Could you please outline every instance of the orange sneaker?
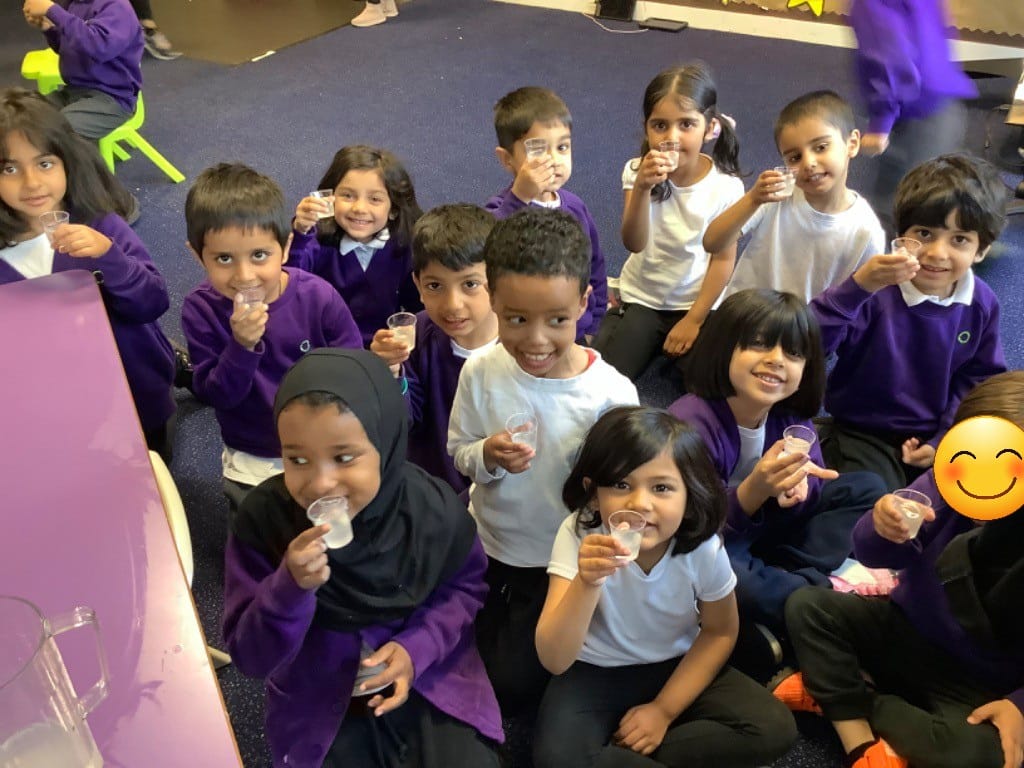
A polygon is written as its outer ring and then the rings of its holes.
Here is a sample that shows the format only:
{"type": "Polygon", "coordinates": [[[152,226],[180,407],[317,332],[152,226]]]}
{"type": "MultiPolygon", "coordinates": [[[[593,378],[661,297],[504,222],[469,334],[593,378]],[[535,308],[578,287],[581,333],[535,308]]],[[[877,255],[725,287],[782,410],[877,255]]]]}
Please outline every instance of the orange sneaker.
{"type": "Polygon", "coordinates": [[[889,745],[884,741],[879,739],[867,749],[861,757],[852,764],[851,768],[908,768],[908,762],[894,753],[889,745]]]}
{"type": "Polygon", "coordinates": [[[773,695],[783,703],[790,711],[799,712],[808,712],[822,715],[822,709],[812,696],[807,692],[800,672],[795,672],[782,679],[773,689],[773,695]]]}

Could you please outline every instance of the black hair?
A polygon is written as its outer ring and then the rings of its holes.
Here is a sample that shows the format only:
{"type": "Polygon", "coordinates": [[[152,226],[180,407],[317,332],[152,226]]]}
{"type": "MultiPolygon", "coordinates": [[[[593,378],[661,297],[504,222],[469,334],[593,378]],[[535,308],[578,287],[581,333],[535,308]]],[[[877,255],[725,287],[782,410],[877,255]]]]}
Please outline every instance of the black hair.
{"type": "MultiPolygon", "coordinates": [[[[646,123],[656,105],[668,96],[674,96],[682,109],[694,109],[702,114],[708,126],[712,119],[717,119],[721,127],[719,136],[715,141],[712,157],[716,167],[722,172],[734,175],[740,175],[739,158],[739,142],[732,123],[719,112],[717,104],[717,91],[710,69],[705,63],[699,61],[669,68],[657,75],[647,86],[643,99],[644,135],[641,145],[641,157],[647,154],[651,148],[646,137],[646,123]]],[[[652,199],[659,203],[671,196],[671,187],[667,181],[655,185],[652,190],[652,199]]]]}
{"type": "Polygon", "coordinates": [[[783,108],[776,121],[774,129],[774,138],[777,146],[783,129],[807,118],[817,117],[838,130],[844,139],[848,139],[855,128],[855,121],[852,108],[848,102],[833,90],[818,90],[803,95],[792,101],[783,108]]]}
{"type": "Polygon", "coordinates": [[[728,374],[734,351],[762,345],[773,346],[780,343],[786,354],[804,357],[805,364],[798,390],[777,405],[804,419],[815,417],[820,410],[824,394],[825,378],[824,356],[819,325],[814,315],[805,303],[794,294],[766,289],[747,289],[731,295],[710,315],[688,355],[684,374],[688,391],[704,399],[723,399],[736,394],[728,374]]]}
{"type": "Polygon", "coordinates": [[[590,243],[576,219],[564,211],[534,206],[529,206],[518,211],[508,218],[496,223],[486,241],[484,248],[487,280],[492,294],[495,290],[499,277],[506,273],[547,277],[566,277],[578,281],[581,296],[585,293],[589,284],[591,265],[590,243]]]}
{"type": "Polygon", "coordinates": [[[957,211],[957,225],[963,230],[977,232],[982,251],[996,240],[1006,224],[1007,191],[995,167],[985,160],[963,153],[940,156],[926,161],[909,171],[897,186],[894,202],[894,218],[898,232],[903,233],[913,226],[944,227],[950,212],[957,211]]]}
{"type": "Polygon", "coordinates": [[[303,393],[287,401],[280,409],[278,416],[292,406],[297,404],[304,405],[313,410],[317,410],[325,407],[332,406],[336,407],[339,414],[344,414],[351,411],[345,400],[333,393],[320,390],[311,390],[303,393]]]}
{"type": "MultiPolygon", "coordinates": [[[[90,224],[102,216],[113,213],[126,217],[133,207],[131,195],[113,175],[101,157],[95,144],[75,133],[64,114],[38,94],[21,88],[8,88],[0,92],[0,163],[6,164],[9,160],[8,137],[15,132],[21,132],[28,142],[42,153],[57,156],[64,166],[66,185],[63,206],[70,215],[72,222],[90,224]]],[[[29,230],[21,214],[0,201],[0,244],[11,244],[29,230]]]]}
{"type": "MultiPolygon", "coordinates": [[[[411,244],[413,226],[422,215],[410,175],[396,156],[386,150],[365,145],[352,145],[343,147],[337,151],[318,185],[320,189],[335,189],[350,170],[373,170],[379,173],[389,197],[391,207],[388,227],[390,236],[401,249],[411,244]]],[[[318,224],[318,239],[322,244],[334,246],[339,245],[344,233],[332,217],[321,219],[318,224]]]]}
{"type": "Polygon", "coordinates": [[[564,101],[550,89],[534,86],[525,86],[507,94],[496,103],[494,109],[494,121],[496,134],[499,146],[511,153],[516,142],[528,133],[535,123],[549,124],[557,122],[572,130],[572,117],[564,101]]]}
{"type": "Polygon", "coordinates": [[[188,240],[195,252],[201,257],[207,233],[218,231],[234,226],[246,231],[261,230],[271,233],[283,250],[291,233],[291,214],[282,190],[274,180],[243,164],[220,163],[206,169],[198,176],[187,194],[185,205],[185,215],[188,240]]]}
{"type": "Polygon", "coordinates": [[[673,555],[691,552],[721,529],[726,517],[727,503],[724,490],[701,438],[694,429],[665,410],[642,406],[620,406],[605,412],[589,431],[573,468],[563,487],[562,497],[565,505],[577,515],[577,533],[601,526],[601,516],[594,503],[598,487],[608,487],[622,480],[638,467],[652,460],[668,448],[686,488],[686,502],[682,520],[674,536],[673,555]]]}
{"type": "Polygon", "coordinates": [[[438,206],[424,214],[413,227],[412,242],[413,272],[418,275],[433,261],[452,271],[458,272],[484,260],[483,253],[485,242],[495,223],[494,215],[475,204],[458,203],[438,206]]]}

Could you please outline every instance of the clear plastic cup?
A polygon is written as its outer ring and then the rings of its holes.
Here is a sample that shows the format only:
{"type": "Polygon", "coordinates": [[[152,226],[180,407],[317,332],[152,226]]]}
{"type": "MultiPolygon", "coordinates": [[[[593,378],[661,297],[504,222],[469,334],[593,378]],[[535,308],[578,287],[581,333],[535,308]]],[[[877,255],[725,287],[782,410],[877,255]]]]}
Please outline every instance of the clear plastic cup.
{"type": "Polygon", "coordinates": [[[315,501],[307,508],[307,516],[314,526],[326,523],[331,526],[331,530],[323,536],[324,542],[328,548],[333,549],[344,547],[353,540],[353,532],[348,512],[348,505],[347,498],[343,496],[326,496],[315,501]]]}
{"type": "Polygon", "coordinates": [[[262,286],[256,286],[245,288],[238,291],[236,295],[236,301],[243,304],[250,309],[258,304],[264,303],[266,298],[266,289],[262,286]]]}
{"type": "Polygon", "coordinates": [[[816,442],[817,437],[814,429],[801,424],[793,424],[783,430],[784,449],[779,455],[780,458],[797,453],[805,454],[809,454],[811,446],[816,442]]]}
{"type": "Polygon", "coordinates": [[[679,153],[681,146],[679,142],[675,141],[662,141],[658,146],[659,151],[666,154],[669,162],[671,166],[666,169],[668,173],[674,172],[678,168],[679,160],[679,153]]]}
{"type": "Polygon", "coordinates": [[[393,331],[395,339],[404,343],[410,352],[414,349],[416,338],[416,323],[417,319],[415,314],[407,312],[400,312],[391,315],[387,321],[387,327],[393,331]]]}
{"type": "Polygon", "coordinates": [[[327,211],[318,214],[320,219],[333,218],[335,214],[335,193],[333,189],[311,191],[310,196],[324,201],[327,205],[327,211]]]}
{"type": "Polygon", "coordinates": [[[917,254],[922,247],[922,243],[915,239],[907,237],[899,237],[892,240],[890,244],[890,253],[893,255],[906,255],[916,258],[917,254]]]}
{"type": "Polygon", "coordinates": [[[608,519],[608,524],[610,535],[629,549],[630,555],[617,555],[617,559],[632,561],[638,557],[646,521],[642,514],[633,510],[623,509],[611,514],[608,519]]]}
{"type": "Polygon", "coordinates": [[[525,444],[536,450],[537,444],[538,421],[535,414],[531,411],[515,412],[506,420],[506,429],[513,442],[525,444]]]}
{"type": "Polygon", "coordinates": [[[897,507],[903,516],[909,529],[909,538],[913,539],[917,536],[924,519],[924,508],[931,508],[931,499],[925,494],[907,487],[893,492],[897,507]]]}
{"type": "Polygon", "coordinates": [[[547,140],[542,138],[531,138],[523,140],[527,159],[533,159],[545,156],[549,151],[549,145],[547,140]]]}
{"type": "Polygon", "coordinates": [[[52,246],[54,233],[60,225],[69,223],[70,217],[69,213],[64,211],[48,211],[39,216],[44,232],[52,246]]]}
{"type": "Polygon", "coordinates": [[[792,169],[787,166],[783,165],[774,167],[775,171],[783,175],[785,186],[782,190],[775,193],[778,198],[787,198],[793,195],[795,187],[795,175],[792,169]]]}

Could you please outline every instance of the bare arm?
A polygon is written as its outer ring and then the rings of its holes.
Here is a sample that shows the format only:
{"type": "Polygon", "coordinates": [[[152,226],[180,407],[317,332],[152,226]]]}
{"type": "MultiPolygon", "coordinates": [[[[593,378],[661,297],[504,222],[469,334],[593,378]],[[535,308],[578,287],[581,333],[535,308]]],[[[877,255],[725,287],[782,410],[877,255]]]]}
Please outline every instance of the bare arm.
{"type": "Polygon", "coordinates": [[[625,190],[625,196],[622,220],[621,235],[624,246],[632,253],[638,253],[646,247],[649,237],[651,194],[653,187],[667,179],[666,164],[667,160],[664,153],[657,151],[650,151],[641,160],[632,190],[625,190]]]}
{"type": "Polygon", "coordinates": [[[708,253],[722,253],[730,246],[734,246],[740,236],[742,227],[756,212],[761,205],[755,199],[755,190],[752,189],[710,223],[703,238],[703,246],[708,253]]]}
{"type": "Polygon", "coordinates": [[[718,252],[709,254],[710,261],[698,295],[687,314],[688,317],[692,316],[694,321],[701,325],[706,320],[715,302],[724,290],[732,274],[736,262],[737,248],[735,242],[718,252]]]}

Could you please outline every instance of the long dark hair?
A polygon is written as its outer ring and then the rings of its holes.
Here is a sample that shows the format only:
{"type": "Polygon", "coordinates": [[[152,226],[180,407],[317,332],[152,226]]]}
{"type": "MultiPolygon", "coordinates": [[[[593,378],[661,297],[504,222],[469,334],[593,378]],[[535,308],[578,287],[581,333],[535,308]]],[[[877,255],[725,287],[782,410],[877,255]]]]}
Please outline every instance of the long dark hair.
{"type": "MultiPolygon", "coordinates": [[[[722,129],[713,147],[712,158],[717,168],[725,174],[740,175],[739,158],[739,141],[731,122],[719,112],[717,102],[717,90],[708,66],[702,62],[693,62],[685,65],[671,67],[658,74],[648,85],[643,99],[644,135],[641,146],[641,158],[651,150],[646,134],[646,123],[656,105],[670,95],[674,95],[685,108],[693,108],[700,112],[708,125],[716,118],[722,129]]],[[[667,181],[657,184],[652,190],[652,199],[660,203],[671,195],[671,188],[667,181]]]]}
{"type": "MultiPolygon", "coordinates": [[[[0,93],[0,161],[6,162],[9,154],[7,140],[12,133],[19,132],[42,153],[55,155],[63,163],[67,185],[63,204],[74,222],[88,224],[111,212],[126,217],[132,206],[131,196],[105,165],[94,144],[75,133],[64,115],[38,94],[21,88],[9,88],[0,93]]],[[[13,243],[28,230],[21,214],[0,201],[0,243],[13,243]]]]}
{"type": "Polygon", "coordinates": [[[577,514],[577,531],[581,533],[601,526],[600,512],[593,505],[598,487],[608,487],[620,481],[638,467],[650,461],[669,448],[686,488],[686,500],[683,518],[674,536],[673,554],[687,554],[719,531],[725,520],[727,503],[724,491],[703,442],[695,430],[665,410],[641,406],[623,406],[611,409],[601,416],[588,433],[577,460],[563,487],[562,499],[566,506],[577,514]]]}
{"type": "MultiPolygon", "coordinates": [[[[343,147],[336,153],[318,185],[319,189],[334,189],[350,170],[374,170],[380,173],[391,203],[389,227],[390,236],[400,248],[411,244],[413,226],[423,213],[417,201],[411,178],[401,162],[389,151],[365,145],[352,145],[343,147]]],[[[338,246],[344,233],[333,218],[320,219],[318,226],[318,239],[322,244],[338,246]]]]}

